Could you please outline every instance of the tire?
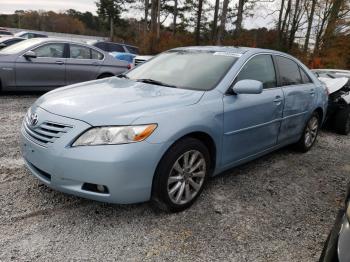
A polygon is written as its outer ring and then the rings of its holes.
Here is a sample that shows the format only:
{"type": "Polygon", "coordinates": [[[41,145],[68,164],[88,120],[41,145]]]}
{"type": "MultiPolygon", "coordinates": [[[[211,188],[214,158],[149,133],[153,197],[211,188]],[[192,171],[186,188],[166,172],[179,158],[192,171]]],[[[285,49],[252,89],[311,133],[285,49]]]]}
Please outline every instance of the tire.
{"type": "Polygon", "coordinates": [[[97,77],[97,79],[101,79],[115,76],[113,74],[105,73],[102,74],[97,77]]]}
{"type": "Polygon", "coordinates": [[[350,132],[350,106],[346,106],[348,107],[342,109],[336,113],[335,118],[335,131],[339,134],[344,135],[348,135],[350,132]]]}
{"type": "Polygon", "coordinates": [[[296,145],[298,150],[302,152],[306,152],[310,150],[314,144],[316,140],[320,127],[320,117],[318,113],[314,112],[307,122],[305,127],[303,131],[303,134],[299,141],[298,141],[296,145]]]}
{"type": "Polygon", "coordinates": [[[152,203],[159,209],[169,212],[179,212],[188,208],[194,203],[201,193],[207,180],[209,169],[210,171],[210,155],[208,149],[200,140],[188,137],[176,142],[165,154],[158,165],[153,182],[152,193],[152,203]]]}

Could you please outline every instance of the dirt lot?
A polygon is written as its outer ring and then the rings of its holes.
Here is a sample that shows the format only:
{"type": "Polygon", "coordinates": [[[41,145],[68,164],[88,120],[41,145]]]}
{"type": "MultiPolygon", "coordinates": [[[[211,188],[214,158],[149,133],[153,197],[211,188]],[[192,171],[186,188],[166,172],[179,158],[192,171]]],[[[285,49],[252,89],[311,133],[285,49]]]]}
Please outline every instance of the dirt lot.
{"type": "Polygon", "coordinates": [[[37,96],[19,95],[6,95],[0,98],[0,261],[17,260],[61,261],[68,260],[170,261],[316,261],[344,196],[346,185],[350,178],[350,137],[339,136],[329,132],[322,131],[315,147],[308,154],[301,154],[287,148],[230,171],[211,180],[199,201],[187,211],[177,214],[166,214],[152,210],[149,204],[130,205],[126,206],[104,204],[75,197],[56,192],[40,184],[25,168],[19,152],[19,131],[22,118],[27,109],[37,96]]]}

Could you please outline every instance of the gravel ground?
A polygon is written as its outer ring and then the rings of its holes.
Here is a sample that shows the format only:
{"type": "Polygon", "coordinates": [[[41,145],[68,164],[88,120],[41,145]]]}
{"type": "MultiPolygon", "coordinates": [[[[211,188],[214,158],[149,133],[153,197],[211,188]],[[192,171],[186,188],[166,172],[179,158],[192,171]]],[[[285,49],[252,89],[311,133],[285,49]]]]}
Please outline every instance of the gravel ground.
{"type": "Polygon", "coordinates": [[[70,260],[167,261],[316,261],[342,201],[347,183],[350,177],[350,139],[325,131],[321,133],[315,146],[309,153],[299,154],[288,147],[211,179],[206,189],[193,207],[184,212],[176,214],[167,214],[155,211],[147,203],[127,206],[106,204],[91,201],[53,191],[42,184],[25,169],[19,150],[19,131],[22,118],[27,109],[38,96],[20,95],[0,95],[0,257],[0,261],[17,260],[59,261],[70,260]]]}

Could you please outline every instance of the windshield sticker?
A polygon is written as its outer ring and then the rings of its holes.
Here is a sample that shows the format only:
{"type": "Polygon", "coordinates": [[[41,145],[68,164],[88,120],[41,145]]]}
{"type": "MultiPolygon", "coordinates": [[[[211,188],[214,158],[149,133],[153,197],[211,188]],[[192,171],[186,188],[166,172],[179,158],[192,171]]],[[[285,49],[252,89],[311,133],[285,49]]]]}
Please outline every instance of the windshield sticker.
{"type": "Polygon", "coordinates": [[[240,57],[243,55],[238,53],[224,52],[216,52],[212,55],[225,56],[236,57],[240,57]]]}

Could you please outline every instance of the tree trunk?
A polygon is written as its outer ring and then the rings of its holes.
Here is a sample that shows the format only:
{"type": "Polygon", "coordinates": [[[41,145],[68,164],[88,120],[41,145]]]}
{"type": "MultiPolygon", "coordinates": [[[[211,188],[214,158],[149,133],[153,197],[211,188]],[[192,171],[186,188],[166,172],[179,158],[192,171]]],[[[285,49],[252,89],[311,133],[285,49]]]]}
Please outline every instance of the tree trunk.
{"type": "Polygon", "coordinates": [[[312,27],[314,16],[315,9],[317,0],[312,0],[311,10],[310,12],[310,16],[308,18],[308,25],[306,34],[305,38],[304,49],[304,53],[307,53],[308,49],[309,41],[312,27]]]}
{"type": "Polygon", "coordinates": [[[110,18],[110,41],[113,41],[114,33],[114,20],[112,15],[110,18]]]}
{"type": "Polygon", "coordinates": [[[214,12],[213,26],[212,29],[212,41],[215,42],[217,37],[217,31],[218,15],[220,3],[220,0],[216,0],[214,12]]]}
{"type": "Polygon", "coordinates": [[[156,38],[157,31],[158,11],[158,2],[161,0],[151,0],[151,34],[150,49],[150,53],[153,54],[155,50],[156,38]]]}
{"type": "Polygon", "coordinates": [[[292,0],[288,0],[286,12],[285,12],[281,29],[281,42],[284,47],[285,43],[287,32],[285,32],[285,30],[288,31],[288,21],[290,17],[290,12],[291,8],[292,0]],[[287,30],[286,28],[287,25],[287,30]]]}
{"type": "Polygon", "coordinates": [[[149,6],[149,0],[145,0],[144,13],[144,34],[145,36],[148,30],[148,22],[149,6]]]}
{"type": "Polygon", "coordinates": [[[281,39],[282,33],[281,31],[282,23],[283,12],[284,8],[285,0],[282,0],[281,3],[281,5],[279,15],[277,27],[278,39],[278,44],[280,47],[281,43],[281,39]]]}
{"type": "Polygon", "coordinates": [[[235,22],[235,27],[236,25],[235,32],[235,37],[238,38],[242,30],[242,24],[243,18],[244,6],[246,2],[246,0],[240,0],[238,1],[237,14],[237,18],[235,22]]]}
{"type": "Polygon", "coordinates": [[[177,19],[178,9],[178,0],[174,0],[174,6],[173,21],[173,36],[175,36],[176,32],[177,19]]]}
{"type": "Polygon", "coordinates": [[[160,38],[160,14],[161,4],[161,0],[158,0],[157,13],[158,18],[157,21],[157,40],[161,39],[160,38]]]}
{"type": "Polygon", "coordinates": [[[328,48],[331,46],[333,40],[336,27],[339,16],[339,13],[343,4],[345,0],[334,0],[333,3],[333,5],[331,9],[330,14],[325,32],[323,39],[323,48],[327,49],[328,48]]]}
{"type": "Polygon", "coordinates": [[[292,22],[291,29],[288,41],[288,49],[290,50],[292,49],[295,38],[296,31],[298,30],[299,24],[299,18],[300,10],[299,8],[300,0],[296,0],[294,9],[292,22]]]}
{"type": "Polygon", "coordinates": [[[225,31],[225,27],[227,15],[227,12],[229,0],[224,0],[223,3],[222,15],[221,16],[220,26],[218,30],[217,41],[217,45],[221,45],[222,41],[225,31]]]}
{"type": "Polygon", "coordinates": [[[200,43],[200,38],[201,24],[201,20],[203,5],[203,0],[198,0],[198,5],[197,18],[196,31],[195,36],[196,44],[199,45],[200,43]]]}

